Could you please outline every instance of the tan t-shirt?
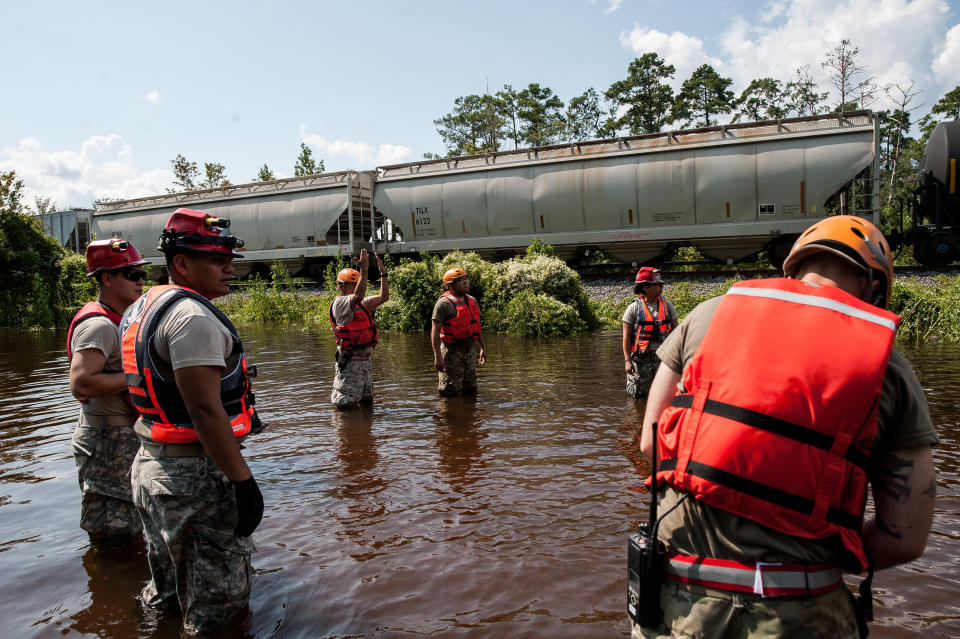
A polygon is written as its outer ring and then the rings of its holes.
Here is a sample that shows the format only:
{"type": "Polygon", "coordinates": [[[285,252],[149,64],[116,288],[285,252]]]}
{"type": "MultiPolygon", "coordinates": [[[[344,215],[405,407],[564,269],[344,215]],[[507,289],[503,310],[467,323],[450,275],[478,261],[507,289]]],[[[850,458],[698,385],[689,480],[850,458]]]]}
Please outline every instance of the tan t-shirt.
{"type": "Polygon", "coordinates": [[[160,321],[154,339],[153,344],[160,361],[158,365],[165,363],[169,364],[173,370],[196,366],[211,366],[224,367],[233,347],[232,338],[228,330],[209,309],[194,300],[187,298],[178,301],[171,307],[160,321]]]}
{"type": "MultiPolygon", "coordinates": [[[[119,328],[106,317],[96,316],[85,320],[76,327],[71,339],[71,348],[73,353],[89,349],[95,349],[101,352],[106,359],[104,372],[122,372],[122,366],[119,328]]],[[[82,405],[82,412],[88,422],[96,423],[96,417],[118,416],[129,417],[132,425],[137,413],[121,394],[104,397],[92,398],[82,405]]]]}
{"type": "MultiPolygon", "coordinates": [[[[672,550],[684,554],[752,562],[823,563],[836,561],[836,553],[822,542],[807,540],[780,533],[753,521],[713,507],[689,497],[675,510],[660,521],[659,536],[672,550]]],[[[873,448],[873,452],[930,445],[939,441],[931,421],[925,395],[909,363],[899,352],[893,350],[884,376],[878,415],[878,429],[873,448]]],[[[664,341],[657,353],[662,362],[678,373],[682,373],[698,348],[723,297],[719,296],[697,306],[664,341]]],[[[661,515],[678,503],[683,494],[668,487],[657,509],[661,515]]]]}
{"type": "Polygon", "coordinates": [[[457,311],[456,306],[446,295],[442,295],[435,304],[432,314],[432,320],[443,324],[457,316],[457,311]]]}
{"type": "MultiPolygon", "coordinates": [[[[630,342],[633,343],[636,337],[635,332],[632,328],[639,322],[637,316],[640,310],[637,300],[641,303],[645,303],[652,317],[656,318],[659,310],[656,301],[652,304],[648,303],[639,297],[632,302],[626,308],[622,318],[622,323],[629,325],[631,328],[631,333],[630,342]]],[[[673,304],[667,299],[663,297],[665,310],[668,318],[675,327],[679,321],[677,312],[673,304]]],[[[651,340],[648,348],[648,352],[655,353],[661,343],[657,340],[651,340]]]]}

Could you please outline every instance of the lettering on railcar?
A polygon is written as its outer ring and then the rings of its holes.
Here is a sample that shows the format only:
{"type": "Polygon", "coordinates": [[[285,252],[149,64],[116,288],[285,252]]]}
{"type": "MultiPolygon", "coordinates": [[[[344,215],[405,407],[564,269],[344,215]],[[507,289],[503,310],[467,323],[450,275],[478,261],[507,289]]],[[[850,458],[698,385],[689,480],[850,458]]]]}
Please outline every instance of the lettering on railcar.
{"type": "Polygon", "coordinates": [[[425,206],[420,207],[415,207],[414,211],[415,215],[415,226],[428,226],[432,224],[429,207],[425,206]]]}
{"type": "Polygon", "coordinates": [[[668,211],[664,212],[659,212],[654,214],[653,219],[654,222],[671,222],[676,221],[680,219],[682,215],[682,211],[668,211]]]}
{"type": "Polygon", "coordinates": [[[771,215],[775,214],[776,207],[775,204],[759,204],[759,215],[771,215]]]}

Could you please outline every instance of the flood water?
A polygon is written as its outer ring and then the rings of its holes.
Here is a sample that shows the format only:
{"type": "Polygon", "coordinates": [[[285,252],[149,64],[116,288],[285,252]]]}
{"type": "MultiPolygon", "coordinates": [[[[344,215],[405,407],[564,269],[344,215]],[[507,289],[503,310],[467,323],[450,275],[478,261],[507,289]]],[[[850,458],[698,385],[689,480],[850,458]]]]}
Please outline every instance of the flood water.
{"type": "MultiPolygon", "coordinates": [[[[640,457],[637,433],[643,408],[624,395],[618,331],[564,340],[528,340],[489,335],[489,362],[480,369],[480,391],[476,399],[439,399],[428,338],[420,335],[384,335],[373,360],[376,404],[370,409],[338,414],[329,407],[333,342],[328,328],[242,328],[241,333],[259,376],[255,381],[259,408],[270,429],[249,443],[245,454],[264,494],[267,514],[257,532],[250,616],[230,637],[628,637],[625,609],[626,536],[647,512],[639,486],[650,469],[640,457]]],[[[134,599],[149,575],[142,549],[112,556],[92,549],[78,524],[80,495],[69,443],[79,408],[69,397],[63,332],[0,332],[0,621],[4,637],[178,637],[179,619],[140,613],[134,599]]],[[[939,473],[936,515],[926,553],[919,561],[876,575],[874,637],[960,637],[960,470],[960,347],[927,347],[907,350],[928,396],[943,443],[933,452],[939,473]]]]}

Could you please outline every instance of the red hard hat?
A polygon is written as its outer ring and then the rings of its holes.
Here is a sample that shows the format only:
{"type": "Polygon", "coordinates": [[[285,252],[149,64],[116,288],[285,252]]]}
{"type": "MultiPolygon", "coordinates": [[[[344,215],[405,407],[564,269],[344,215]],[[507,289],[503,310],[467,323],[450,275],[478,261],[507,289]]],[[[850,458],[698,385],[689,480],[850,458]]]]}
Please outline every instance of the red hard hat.
{"type": "Polygon", "coordinates": [[[234,250],[244,246],[243,240],[229,233],[230,219],[220,218],[203,211],[181,208],[172,214],[160,238],[158,249],[166,253],[184,251],[217,254],[226,254],[235,257],[243,257],[242,253],[234,250]]]}
{"type": "Polygon", "coordinates": [[[88,273],[91,276],[99,272],[113,271],[128,267],[144,265],[148,263],[142,257],[138,250],[128,241],[114,238],[105,240],[96,240],[88,244],[85,254],[88,273]]]}
{"type": "Polygon", "coordinates": [[[635,283],[662,284],[663,282],[659,269],[644,266],[640,268],[636,276],[635,283]]]}

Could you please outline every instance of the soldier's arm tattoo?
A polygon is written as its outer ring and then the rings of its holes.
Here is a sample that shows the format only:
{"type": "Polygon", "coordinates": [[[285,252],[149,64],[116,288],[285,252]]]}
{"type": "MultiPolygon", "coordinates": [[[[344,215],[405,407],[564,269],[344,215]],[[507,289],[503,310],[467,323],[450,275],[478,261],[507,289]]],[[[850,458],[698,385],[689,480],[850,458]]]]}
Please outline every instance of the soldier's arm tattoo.
{"type": "Polygon", "coordinates": [[[913,460],[907,459],[890,453],[882,459],[873,474],[872,481],[875,490],[901,503],[910,498],[914,464],[913,460]]]}

